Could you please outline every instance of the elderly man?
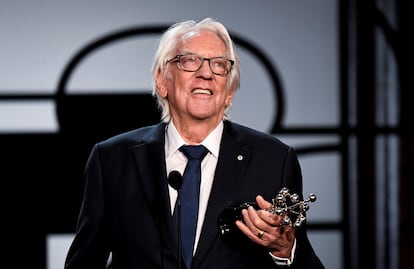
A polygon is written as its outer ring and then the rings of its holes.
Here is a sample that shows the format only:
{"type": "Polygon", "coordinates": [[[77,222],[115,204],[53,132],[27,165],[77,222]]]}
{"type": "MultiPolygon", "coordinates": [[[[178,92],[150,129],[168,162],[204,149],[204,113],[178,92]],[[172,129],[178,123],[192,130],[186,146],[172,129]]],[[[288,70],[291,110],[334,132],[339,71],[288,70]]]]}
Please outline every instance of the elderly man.
{"type": "Polygon", "coordinates": [[[307,237],[305,225],[297,229],[288,225],[282,226],[282,216],[269,212],[270,202],[284,186],[301,195],[302,183],[300,167],[294,150],[274,137],[231,122],[229,118],[229,110],[240,81],[239,61],[227,30],[220,22],[207,18],[200,22],[186,21],[171,26],[162,36],[155,56],[153,68],[154,92],[162,113],[162,118],[159,124],[127,132],[96,144],[91,153],[85,173],[85,191],[76,235],[66,259],[65,268],[105,268],[110,254],[112,268],[183,268],[192,269],[249,268],[324,268],[315,254],[307,237]],[[231,241],[223,239],[217,226],[220,215],[230,205],[244,201],[255,201],[257,205],[241,209],[242,218],[233,223],[244,240],[231,241]]]}

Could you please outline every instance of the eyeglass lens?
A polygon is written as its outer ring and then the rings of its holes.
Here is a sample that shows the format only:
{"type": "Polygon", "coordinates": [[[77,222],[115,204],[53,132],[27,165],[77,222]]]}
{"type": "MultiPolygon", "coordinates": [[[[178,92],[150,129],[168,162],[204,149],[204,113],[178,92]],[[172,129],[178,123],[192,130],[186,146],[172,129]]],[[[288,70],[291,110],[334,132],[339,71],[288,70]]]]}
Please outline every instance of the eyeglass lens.
{"type": "Polygon", "coordinates": [[[209,65],[212,72],[219,75],[223,75],[227,74],[230,70],[231,66],[231,62],[228,60],[221,57],[208,58],[204,58],[196,55],[181,55],[179,58],[179,62],[183,70],[193,72],[199,70],[205,60],[209,62],[209,65]]]}

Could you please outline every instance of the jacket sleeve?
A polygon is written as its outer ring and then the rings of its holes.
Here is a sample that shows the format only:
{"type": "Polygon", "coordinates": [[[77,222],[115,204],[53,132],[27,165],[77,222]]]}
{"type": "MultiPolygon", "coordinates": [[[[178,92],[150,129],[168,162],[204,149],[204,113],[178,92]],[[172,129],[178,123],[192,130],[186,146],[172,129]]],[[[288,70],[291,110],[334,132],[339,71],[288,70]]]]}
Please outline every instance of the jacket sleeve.
{"type": "Polygon", "coordinates": [[[96,144],[89,157],[84,174],[84,190],[83,199],[78,221],[76,233],[65,260],[65,269],[105,268],[109,254],[106,247],[105,241],[103,236],[104,232],[103,217],[104,219],[104,206],[102,177],[98,146],[96,144]]]}
{"type": "MultiPolygon", "coordinates": [[[[288,268],[299,269],[321,269],[325,268],[316,254],[307,236],[306,221],[301,227],[296,230],[296,235],[297,243],[296,247],[295,256],[292,265],[288,268]]],[[[300,195],[301,199],[303,199],[302,174],[299,162],[296,154],[293,148],[289,148],[283,177],[284,179],[283,185],[289,189],[292,193],[296,193],[300,195]]]]}

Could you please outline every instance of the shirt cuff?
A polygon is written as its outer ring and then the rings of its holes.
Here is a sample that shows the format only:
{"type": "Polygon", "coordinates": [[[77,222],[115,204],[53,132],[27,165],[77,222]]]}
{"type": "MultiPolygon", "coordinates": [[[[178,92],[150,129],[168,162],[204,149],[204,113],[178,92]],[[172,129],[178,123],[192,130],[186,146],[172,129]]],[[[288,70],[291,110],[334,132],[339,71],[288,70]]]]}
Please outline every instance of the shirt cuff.
{"type": "Polygon", "coordinates": [[[276,264],[278,265],[289,266],[293,263],[296,247],[296,240],[295,238],[294,244],[291,251],[291,256],[288,258],[284,258],[278,257],[274,255],[270,252],[269,253],[273,259],[276,264]]]}

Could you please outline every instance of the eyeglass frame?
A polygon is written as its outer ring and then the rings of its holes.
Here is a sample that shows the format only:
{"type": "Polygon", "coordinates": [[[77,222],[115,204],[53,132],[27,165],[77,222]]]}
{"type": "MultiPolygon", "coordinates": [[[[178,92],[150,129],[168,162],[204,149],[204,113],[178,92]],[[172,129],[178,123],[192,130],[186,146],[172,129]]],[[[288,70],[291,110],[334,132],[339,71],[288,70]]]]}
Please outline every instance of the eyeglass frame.
{"type": "Polygon", "coordinates": [[[226,76],[230,73],[235,62],[236,61],[221,56],[206,58],[208,57],[203,57],[199,55],[191,53],[187,53],[189,54],[178,54],[172,58],[166,61],[166,65],[167,64],[174,62],[178,62],[180,70],[187,72],[196,72],[201,69],[202,65],[203,65],[204,61],[208,61],[209,67],[212,73],[216,75],[222,76],[226,76]],[[228,71],[222,74],[214,72],[212,67],[211,66],[211,60],[215,60],[213,59],[222,59],[227,61],[230,62],[230,66],[228,71]],[[200,63],[199,67],[195,70],[187,70],[182,66],[181,59],[184,56],[194,56],[197,58],[201,60],[200,63]]]}

